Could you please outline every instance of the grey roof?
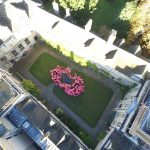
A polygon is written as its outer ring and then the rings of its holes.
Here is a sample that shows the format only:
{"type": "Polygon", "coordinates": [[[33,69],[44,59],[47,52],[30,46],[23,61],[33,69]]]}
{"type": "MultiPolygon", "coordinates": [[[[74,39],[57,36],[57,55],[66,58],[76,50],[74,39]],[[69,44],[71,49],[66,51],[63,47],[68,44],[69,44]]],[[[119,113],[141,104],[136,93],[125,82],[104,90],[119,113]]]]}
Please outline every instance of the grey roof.
{"type": "Polygon", "coordinates": [[[17,8],[21,10],[25,11],[29,18],[29,8],[27,3],[23,0],[24,1],[20,2],[16,3],[18,2],[12,3],[10,4],[17,8]]]}
{"type": "Polygon", "coordinates": [[[31,98],[32,99],[27,99],[17,104],[16,106],[28,119],[35,127],[41,130],[44,134],[48,134],[50,136],[48,136],[51,141],[53,141],[53,143],[57,145],[61,140],[64,135],[65,137],[65,139],[60,143],[58,147],[60,146],[61,148],[61,150],[66,150],[67,147],[67,150],[79,150],[81,146],[82,147],[85,149],[87,148],[83,146],[79,141],[80,145],[79,147],[77,140],[73,135],[69,133],[65,127],[60,124],[60,122],[53,117],[42,105],[31,98]],[[50,121],[53,120],[54,124],[52,125],[50,125],[50,121]]]}
{"type": "Polygon", "coordinates": [[[4,135],[5,134],[7,130],[5,126],[1,123],[0,124],[0,137],[4,135]]]}
{"type": "MultiPolygon", "coordinates": [[[[142,125],[143,131],[145,131],[150,137],[150,89],[146,97],[145,102],[145,103],[148,108],[146,114],[145,112],[144,125],[142,125]]],[[[143,123],[143,122],[142,121],[142,123],[143,123]]]]}
{"type": "Polygon", "coordinates": [[[66,135],[65,140],[59,144],[58,143],[58,148],[60,148],[60,150],[79,150],[80,148],[78,144],[72,139],[70,135],[66,135]]]}
{"type": "Polygon", "coordinates": [[[8,84],[2,79],[0,81],[0,110],[13,96],[10,89],[8,84]]]}
{"type": "Polygon", "coordinates": [[[17,107],[20,110],[26,115],[29,120],[41,130],[45,130],[43,129],[47,126],[46,125],[49,121],[49,113],[40,105],[34,101],[30,99],[25,101],[24,101],[18,104],[17,107]]]}
{"type": "Polygon", "coordinates": [[[0,25],[3,26],[7,26],[12,32],[12,28],[11,21],[7,16],[6,9],[5,8],[5,4],[1,4],[3,5],[0,5],[0,25]]]}
{"type": "Polygon", "coordinates": [[[115,129],[104,143],[101,149],[102,150],[140,150],[137,146],[124,135],[121,131],[116,130],[115,129]]]}
{"type": "Polygon", "coordinates": [[[58,128],[60,129],[57,129],[57,132],[53,132],[53,134],[50,134],[49,138],[55,143],[57,143],[62,139],[65,134],[63,129],[62,128],[58,128]]]}
{"type": "Polygon", "coordinates": [[[112,50],[105,55],[106,57],[106,59],[112,59],[115,55],[117,51],[118,50],[112,50]]]}

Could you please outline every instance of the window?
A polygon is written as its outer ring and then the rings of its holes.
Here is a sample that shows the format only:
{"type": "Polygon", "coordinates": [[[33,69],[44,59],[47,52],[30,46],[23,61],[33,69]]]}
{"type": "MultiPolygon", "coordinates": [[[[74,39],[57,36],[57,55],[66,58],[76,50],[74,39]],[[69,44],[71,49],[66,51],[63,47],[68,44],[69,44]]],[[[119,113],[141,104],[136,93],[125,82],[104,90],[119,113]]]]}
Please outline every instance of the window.
{"type": "Polygon", "coordinates": [[[21,51],[22,50],[25,48],[21,45],[23,44],[19,44],[18,47],[21,51]]]}
{"type": "Polygon", "coordinates": [[[127,115],[125,114],[120,115],[123,117],[124,117],[127,115]]]}
{"type": "Polygon", "coordinates": [[[118,127],[121,127],[121,123],[119,121],[117,124],[118,127]]]}
{"type": "Polygon", "coordinates": [[[122,104],[119,104],[119,108],[123,107],[122,106],[122,104]]]}
{"type": "Polygon", "coordinates": [[[1,61],[5,62],[5,60],[6,62],[8,58],[5,56],[1,58],[1,61]]]}
{"type": "Polygon", "coordinates": [[[25,42],[28,46],[30,43],[29,39],[27,38],[26,37],[25,42]]]}
{"type": "Polygon", "coordinates": [[[35,36],[34,39],[36,42],[38,40],[38,36],[35,36]]]}
{"type": "Polygon", "coordinates": [[[14,64],[17,62],[13,59],[9,61],[13,64],[14,64]]]}
{"type": "Polygon", "coordinates": [[[11,53],[15,56],[17,56],[19,54],[15,51],[17,50],[13,50],[11,53]]]}

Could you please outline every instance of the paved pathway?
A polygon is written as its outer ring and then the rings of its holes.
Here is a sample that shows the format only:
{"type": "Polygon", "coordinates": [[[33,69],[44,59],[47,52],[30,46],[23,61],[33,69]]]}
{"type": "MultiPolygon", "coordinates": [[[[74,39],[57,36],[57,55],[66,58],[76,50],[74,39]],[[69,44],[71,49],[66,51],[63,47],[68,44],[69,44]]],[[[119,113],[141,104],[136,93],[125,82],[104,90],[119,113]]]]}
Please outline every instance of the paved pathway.
{"type": "Polygon", "coordinates": [[[38,46],[32,50],[28,55],[14,66],[15,71],[16,71],[26,78],[32,80],[41,90],[41,94],[42,98],[46,99],[51,105],[55,107],[59,107],[63,109],[66,114],[75,120],[77,124],[78,124],[84,129],[94,138],[95,138],[98,133],[106,129],[106,121],[118,103],[122,96],[120,89],[116,83],[112,80],[101,75],[96,73],[90,69],[84,68],[84,69],[78,65],[77,65],[69,60],[65,57],[57,54],[45,47],[41,46],[38,46]],[[68,63],[70,67],[74,67],[73,68],[83,72],[87,75],[90,76],[95,79],[99,82],[103,83],[104,85],[109,87],[113,90],[114,94],[112,98],[112,99],[102,115],[97,124],[95,128],[92,128],[83,120],[75,113],[68,107],[58,98],[53,94],[53,92],[54,84],[51,84],[47,87],[42,84],[29,72],[29,69],[30,67],[33,63],[42,53],[47,53],[63,61],[68,63]]]}

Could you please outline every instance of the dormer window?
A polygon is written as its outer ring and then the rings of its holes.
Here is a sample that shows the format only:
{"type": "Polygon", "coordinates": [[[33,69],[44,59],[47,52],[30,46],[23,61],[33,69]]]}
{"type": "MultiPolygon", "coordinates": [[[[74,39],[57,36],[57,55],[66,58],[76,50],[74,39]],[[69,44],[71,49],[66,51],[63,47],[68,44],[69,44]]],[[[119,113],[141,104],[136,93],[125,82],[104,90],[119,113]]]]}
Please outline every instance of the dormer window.
{"type": "Polygon", "coordinates": [[[5,62],[9,59],[5,56],[1,58],[1,61],[5,62]]]}
{"type": "Polygon", "coordinates": [[[19,55],[17,54],[19,53],[15,51],[17,50],[13,50],[11,53],[15,56],[19,55]]]}
{"type": "Polygon", "coordinates": [[[27,45],[31,44],[30,43],[29,39],[27,38],[24,40],[27,45]]]}
{"type": "Polygon", "coordinates": [[[19,44],[18,47],[20,50],[23,50],[24,48],[22,44],[19,44]]]}

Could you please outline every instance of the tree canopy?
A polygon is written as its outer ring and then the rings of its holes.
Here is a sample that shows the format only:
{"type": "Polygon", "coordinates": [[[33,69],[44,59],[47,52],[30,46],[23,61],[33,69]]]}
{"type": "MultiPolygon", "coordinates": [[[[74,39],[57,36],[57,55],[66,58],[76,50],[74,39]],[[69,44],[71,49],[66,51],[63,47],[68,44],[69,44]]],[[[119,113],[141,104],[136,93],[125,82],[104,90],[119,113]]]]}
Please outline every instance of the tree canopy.
{"type": "Polygon", "coordinates": [[[148,0],[140,0],[137,8],[135,13],[131,19],[130,22],[130,31],[128,35],[128,41],[131,42],[135,40],[135,39],[139,39],[140,44],[142,49],[142,54],[145,56],[150,56],[150,1],[148,0]]]}
{"type": "Polygon", "coordinates": [[[99,0],[58,0],[60,5],[64,8],[70,8],[70,9],[75,11],[80,10],[87,8],[90,10],[94,10],[98,1],[99,0]]]}
{"type": "Polygon", "coordinates": [[[22,87],[23,85],[24,89],[31,93],[31,94],[35,96],[39,96],[40,92],[40,90],[31,80],[27,80],[25,78],[22,82],[22,87]]]}

